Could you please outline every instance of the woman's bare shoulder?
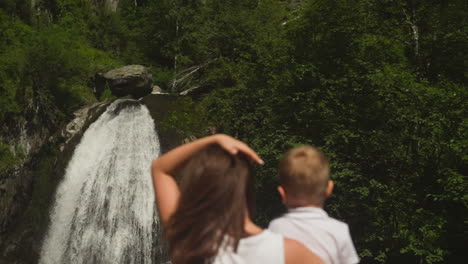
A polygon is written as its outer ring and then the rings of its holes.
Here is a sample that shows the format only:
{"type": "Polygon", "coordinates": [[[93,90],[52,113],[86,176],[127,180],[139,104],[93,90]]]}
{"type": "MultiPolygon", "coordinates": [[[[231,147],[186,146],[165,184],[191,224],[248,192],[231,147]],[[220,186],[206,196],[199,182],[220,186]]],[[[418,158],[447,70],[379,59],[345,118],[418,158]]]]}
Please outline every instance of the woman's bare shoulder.
{"type": "Polygon", "coordinates": [[[317,255],[313,253],[309,250],[301,243],[295,240],[287,238],[284,238],[285,261],[286,264],[323,264],[323,261],[317,255]]]}

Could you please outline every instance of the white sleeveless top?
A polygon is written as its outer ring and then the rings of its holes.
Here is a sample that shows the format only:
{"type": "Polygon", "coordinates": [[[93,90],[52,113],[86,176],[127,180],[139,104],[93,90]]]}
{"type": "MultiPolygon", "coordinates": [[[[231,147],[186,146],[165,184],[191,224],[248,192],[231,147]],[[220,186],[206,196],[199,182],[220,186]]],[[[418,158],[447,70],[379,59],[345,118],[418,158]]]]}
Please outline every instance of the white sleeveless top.
{"type": "Polygon", "coordinates": [[[246,264],[257,263],[280,264],[285,264],[284,247],[284,239],[282,236],[267,230],[265,230],[259,234],[240,239],[237,252],[236,254],[231,248],[220,249],[217,256],[212,263],[215,264],[246,264]]]}

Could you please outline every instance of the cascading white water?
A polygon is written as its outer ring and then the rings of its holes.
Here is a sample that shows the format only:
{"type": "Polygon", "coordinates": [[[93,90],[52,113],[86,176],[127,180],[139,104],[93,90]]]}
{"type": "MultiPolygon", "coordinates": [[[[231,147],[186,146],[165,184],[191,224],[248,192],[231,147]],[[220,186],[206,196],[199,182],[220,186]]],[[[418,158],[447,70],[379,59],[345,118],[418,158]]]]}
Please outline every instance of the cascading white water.
{"type": "Polygon", "coordinates": [[[150,173],[150,163],[159,153],[159,143],[152,119],[146,107],[135,100],[116,100],[85,132],[69,163],[63,180],[58,188],[53,209],[51,213],[51,224],[43,244],[39,264],[82,264],[86,263],[115,264],[140,264],[153,263],[156,249],[154,245],[156,228],[158,224],[155,209],[155,204],[150,173]]]}

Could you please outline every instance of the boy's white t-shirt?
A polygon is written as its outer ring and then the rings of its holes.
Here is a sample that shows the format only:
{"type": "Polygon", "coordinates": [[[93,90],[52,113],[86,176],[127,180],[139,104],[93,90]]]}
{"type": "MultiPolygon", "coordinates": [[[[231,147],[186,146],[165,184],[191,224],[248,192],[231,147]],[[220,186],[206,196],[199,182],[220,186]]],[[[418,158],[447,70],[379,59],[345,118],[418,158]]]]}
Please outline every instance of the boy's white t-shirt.
{"type": "Polygon", "coordinates": [[[354,264],[359,262],[359,260],[350,235],[348,225],[345,223],[330,217],[322,208],[310,207],[298,207],[300,208],[289,209],[287,213],[281,217],[276,219],[271,222],[268,229],[284,236],[298,241],[302,243],[313,252],[322,258],[326,264],[354,264]]]}

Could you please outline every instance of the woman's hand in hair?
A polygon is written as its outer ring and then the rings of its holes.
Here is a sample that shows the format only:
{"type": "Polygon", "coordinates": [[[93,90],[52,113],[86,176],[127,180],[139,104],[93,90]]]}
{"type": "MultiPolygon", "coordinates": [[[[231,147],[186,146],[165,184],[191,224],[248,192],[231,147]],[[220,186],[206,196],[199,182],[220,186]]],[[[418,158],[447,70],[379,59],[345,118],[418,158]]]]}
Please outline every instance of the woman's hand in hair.
{"type": "Polygon", "coordinates": [[[176,182],[173,177],[188,159],[198,151],[206,147],[211,144],[217,144],[233,155],[235,155],[240,152],[244,154],[252,160],[260,164],[264,163],[257,154],[249,147],[244,143],[229,136],[221,134],[216,134],[218,135],[209,136],[180,146],[166,153],[153,161],[151,169],[157,205],[159,211],[159,215],[164,226],[168,223],[169,219],[175,211],[177,207],[178,200],[180,196],[180,191],[176,182]]]}
{"type": "Polygon", "coordinates": [[[243,142],[236,139],[230,136],[222,134],[217,134],[216,136],[215,134],[217,144],[218,144],[224,149],[233,155],[235,155],[239,153],[240,152],[244,154],[248,157],[253,161],[259,164],[263,165],[264,163],[262,159],[258,156],[258,154],[247,145],[243,142]]]}

